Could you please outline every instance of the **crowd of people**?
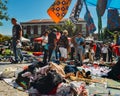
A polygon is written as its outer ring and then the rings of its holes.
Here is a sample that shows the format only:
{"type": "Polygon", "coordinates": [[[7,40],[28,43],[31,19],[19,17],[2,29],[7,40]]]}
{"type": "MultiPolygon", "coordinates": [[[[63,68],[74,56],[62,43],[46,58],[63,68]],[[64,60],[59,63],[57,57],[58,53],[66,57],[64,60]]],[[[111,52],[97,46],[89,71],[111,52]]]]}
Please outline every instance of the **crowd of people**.
{"type": "MultiPolygon", "coordinates": [[[[48,31],[43,32],[42,39],[42,50],[44,54],[43,58],[43,62],[46,64],[50,61],[57,60],[61,62],[65,62],[68,60],[77,60],[81,63],[79,64],[82,65],[82,63],[85,59],[89,58],[89,62],[93,63],[95,59],[96,60],[101,60],[105,62],[112,62],[114,57],[118,59],[119,49],[119,41],[120,43],[119,35],[118,35],[117,36],[115,42],[116,40],[115,47],[111,42],[105,43],[95,42],[93,38],[93,40],[87,40],[85,39],[87,38],[83,37],[82,32],[77,32],[78,34],[69,38],[68,35],[69,32],[66,30],[61,31],[63,32],[57,32],[59,31],[55,28],[52,29],[48,31]],[[116,48],[118,49],[116,52],[116,48]]],[[[12,28],[13,35],[12,39],[13,51],[15,57],[15,61],[14,63],[22,62],[23,61],[23,57],[21,49],[21,39],[20,39],[22,35],[22,29],[20,25],[18,23],[17,25],[17,20],[14,18],[12,18],[11,21],[13,25],[13,30],[12,28]]],[[[118,31],[117,33],[118,34],[118,31]]]]}
{"type": "MultiPolygon", "coordinates": [[[[82,62],[86,59],[88,58],[90,63],[92,63],[96,60],[101,60],[105,62],[112,62],[115,58],[117,59],[119,57],[117,53],[120,53],[115,51],[118,46],[113,46],[115,45],[110,42],[106,43],[95,42],[94,40],[85,40],[87,39],[83,37],[81,32],[80,32],[74,36],[69,39],[68,36],[68,31],[66,30],[59,34],[61,34],[59,38],[56,37],[56,32],[59,32],[55,29],[54,29],[50,32],[44,32],[46,33],[42,36],[43,40],[42,42],[43,48],[44,56],[43,60],[45,63],[51,61],[53,56],[52,57],[53,53],[55,57],[53,58],[56,60],[58,60],[62,62],[66,62],[68,60],[76,60],[80,61],[81,66],[82,64],[82,62]]],[[[116,41],[116,45],[118,43],[119,41],[116,41]]]]}

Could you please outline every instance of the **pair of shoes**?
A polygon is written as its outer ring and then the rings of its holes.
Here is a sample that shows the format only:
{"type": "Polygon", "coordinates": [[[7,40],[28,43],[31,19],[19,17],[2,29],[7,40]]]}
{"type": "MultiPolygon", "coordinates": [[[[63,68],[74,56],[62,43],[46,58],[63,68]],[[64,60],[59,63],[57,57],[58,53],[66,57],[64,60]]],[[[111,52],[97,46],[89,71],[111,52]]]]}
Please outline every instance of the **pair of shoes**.
{"type": "Polygon", "coordinates": [[[24,60],[20,61],[20,64],[24,63],[23,62],[23,61],[24,60]]]}
{"type": "Polygon", "coordinates": [[[14,61],[11,63],[15,64],[18,64],[18,61],[14,61]]]}

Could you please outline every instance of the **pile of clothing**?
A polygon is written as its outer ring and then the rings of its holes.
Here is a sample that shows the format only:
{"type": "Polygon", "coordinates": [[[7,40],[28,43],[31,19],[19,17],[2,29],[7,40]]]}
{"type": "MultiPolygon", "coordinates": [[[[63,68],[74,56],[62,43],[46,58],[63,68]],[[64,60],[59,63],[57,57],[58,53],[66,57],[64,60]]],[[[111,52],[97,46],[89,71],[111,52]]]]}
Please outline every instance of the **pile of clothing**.
{"type": "MultiPolygon", "coordinates": [[[[17,84],[29,92],[31,96],[32,96],[33,93],[35,96],[39,96],[46,94],[44,95],[61,96],[72,96],[74,94],[83,94],[86,89],[85,88],[85,84],[83,88],[79,87],[82,86],[81,84],[78,88],[73,88],[70,83],[68,83],[69,81],[67,80],[65,80],[74,74],[78,74],[78,69],[75,73],[75,70],[74,72],[70,71],[68,73],[63,70],[66,70],[67,65],[62,64],[58,65],[56,63],[50,62],[48,65],[44,66],[42,65],[45,65],[41,62],[39,62],[39,63],[31,65],[28,65],[30,66],[24,68],[24,70],[18,73],[18,76],[15,81],[16,81],[17,84]],[[78,89],[82,91],[80,93],[78,90],[78,89]]],[[[84,96],[89,96],[87,95],[81,95],[84,96]]]]}

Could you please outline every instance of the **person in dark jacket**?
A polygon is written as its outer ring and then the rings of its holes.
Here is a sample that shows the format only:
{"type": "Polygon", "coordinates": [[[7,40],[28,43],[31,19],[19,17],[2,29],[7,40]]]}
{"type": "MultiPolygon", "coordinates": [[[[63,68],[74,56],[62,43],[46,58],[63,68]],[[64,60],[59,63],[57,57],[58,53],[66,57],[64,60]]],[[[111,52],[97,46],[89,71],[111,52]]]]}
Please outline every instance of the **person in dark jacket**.
{"type": "Polygon", "coordinates": [[[48,35],[48,47],[49,45],[48,49],[49,57],[48,58],[48,62],[51,61],[51,57],[53,52],[54,49],[55,51],[57,43],[56,42],[57,40],[56,35],[57,29],[53,28],[53,29],[48,35]]]}
{"type": "Polygon", "coordinates": [[[68,56],[67,57],[68,52],[67,54],[68,51],[67,50],[69,46],[68,37],[67,39],[68,31],[66,30],[64,30],[62,36],[60,38],[58,45],[59,45],[59,49],[61,54],[60,61],[66,62],[64,61],[66,61],[68,56]]]}

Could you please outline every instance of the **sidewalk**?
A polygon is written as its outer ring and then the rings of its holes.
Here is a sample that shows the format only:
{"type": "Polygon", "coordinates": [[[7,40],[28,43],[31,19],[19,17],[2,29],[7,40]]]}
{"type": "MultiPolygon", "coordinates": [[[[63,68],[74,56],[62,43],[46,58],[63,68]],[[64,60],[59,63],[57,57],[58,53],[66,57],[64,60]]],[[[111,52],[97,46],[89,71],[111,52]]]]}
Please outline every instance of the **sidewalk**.
{"type": "MultiPolygon", "coordinates": [[[[2,80],[0,80],[0,96],[28,96],[28,94],[24,92],[20,91],[16,89],[15,89],[9,85],[7,84],[2,80]]],[[[18,66],[22,67],[26,65],[29,65],[27,64],[10,64],[10,62],[0,62],[0,72],[4,70],[4,68],[11,67],[20,67],[18,66]]]]}

